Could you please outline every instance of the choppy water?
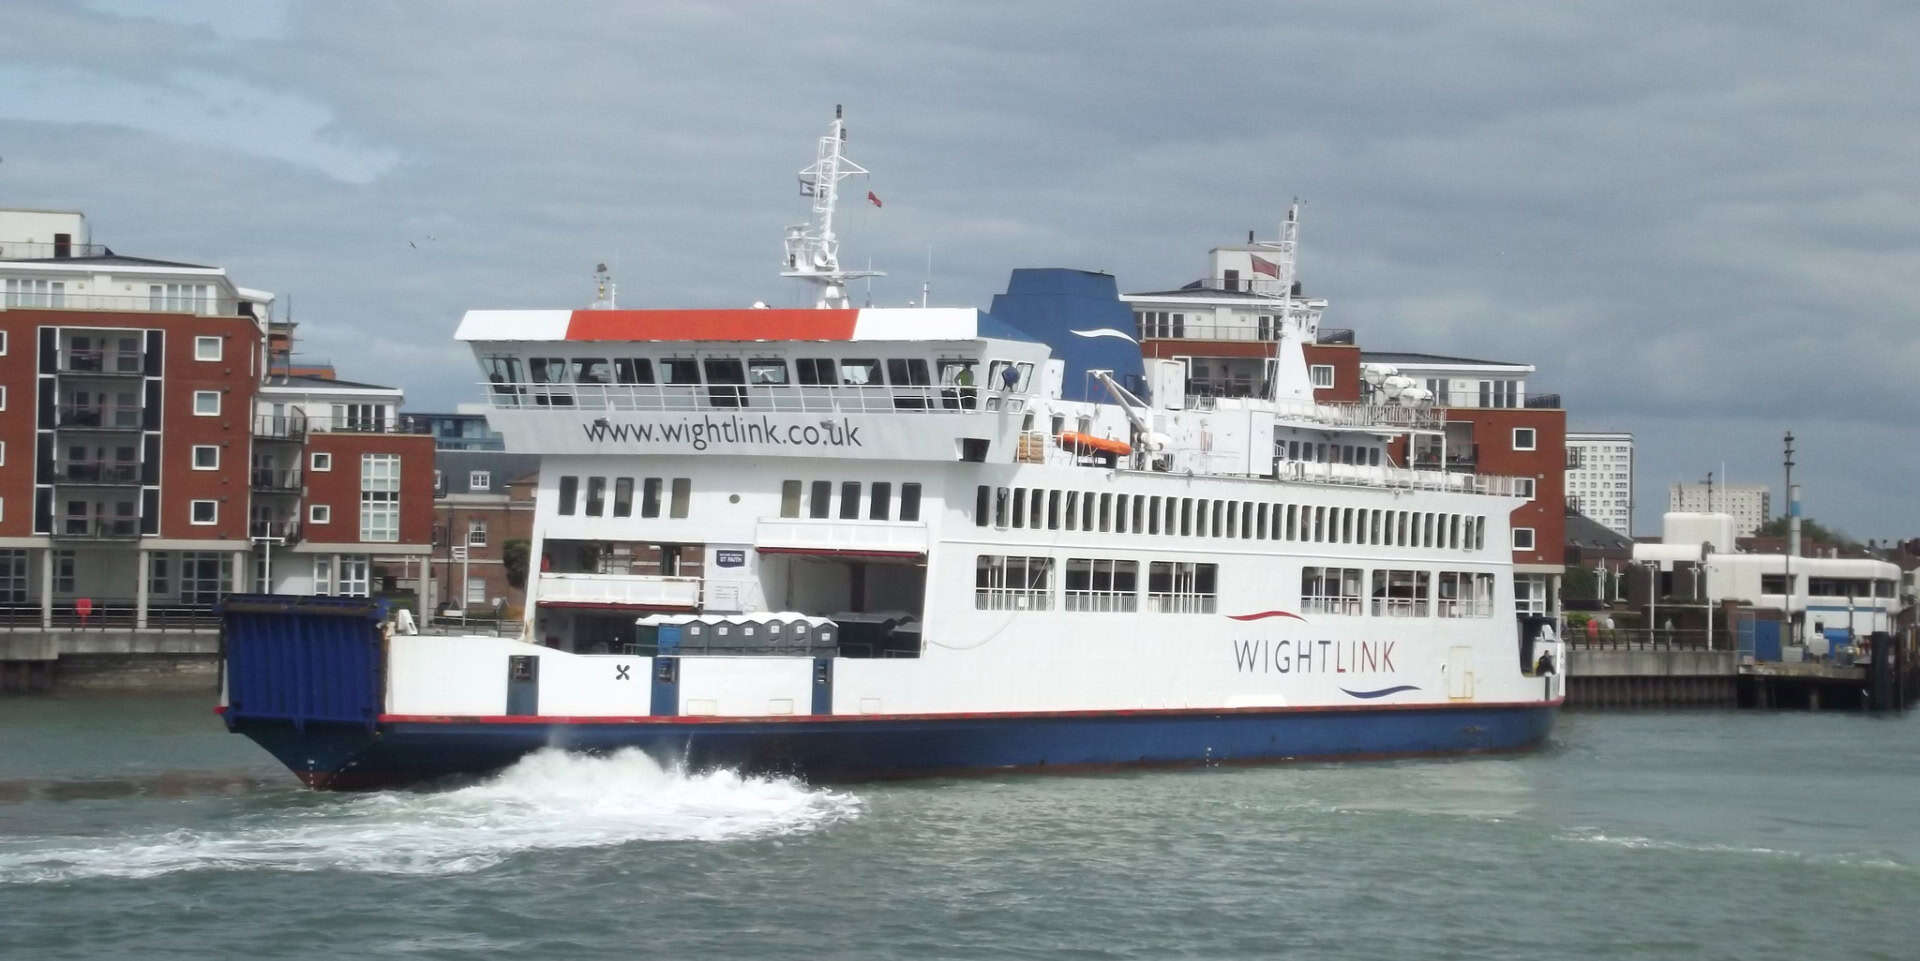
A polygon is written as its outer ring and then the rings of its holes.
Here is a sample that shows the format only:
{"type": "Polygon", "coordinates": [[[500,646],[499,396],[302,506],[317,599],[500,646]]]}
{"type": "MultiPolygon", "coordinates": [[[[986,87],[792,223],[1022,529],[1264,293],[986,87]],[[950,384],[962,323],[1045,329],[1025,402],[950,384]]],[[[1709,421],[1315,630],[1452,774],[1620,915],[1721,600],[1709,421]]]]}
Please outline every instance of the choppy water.
{"type": "Polygon", "coordinates": [[[437,793],[309,794],[248,741],[224,733],[202,699],[0,699],[0,958],[205,957],[1202,958],[1917,958],[1920,944],[1920,722],[1825,714],[1567,714],[1550,751],[1518,758],[1058,777],[1018,776],[816,789],[788,781],[667,772],[643,757],[536,756],[496,778],[437,793]]]}

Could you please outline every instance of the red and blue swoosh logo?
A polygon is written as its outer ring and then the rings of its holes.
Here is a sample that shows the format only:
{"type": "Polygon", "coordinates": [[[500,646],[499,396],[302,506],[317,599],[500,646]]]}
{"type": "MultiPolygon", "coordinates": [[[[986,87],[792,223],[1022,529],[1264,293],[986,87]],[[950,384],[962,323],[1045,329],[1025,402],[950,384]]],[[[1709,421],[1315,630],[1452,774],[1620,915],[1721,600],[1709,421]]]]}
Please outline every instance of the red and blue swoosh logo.
{"type": "Polygon", "coordinates": [[[1306,619],[1294,613],[1281,610],[1269,610],[1265,611],[1238,615],[1226,615],[1231,619],[1244,622],[1255,621],[1272,618],[1280,618],[1296,620],[1304,623],[1306,619]]]}

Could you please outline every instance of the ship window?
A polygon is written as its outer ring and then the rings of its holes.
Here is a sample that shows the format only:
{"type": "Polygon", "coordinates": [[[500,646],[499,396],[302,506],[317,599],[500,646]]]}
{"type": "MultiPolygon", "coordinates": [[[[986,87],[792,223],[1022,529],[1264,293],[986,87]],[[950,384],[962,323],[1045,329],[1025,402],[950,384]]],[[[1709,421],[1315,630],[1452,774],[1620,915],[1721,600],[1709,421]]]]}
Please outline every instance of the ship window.
{"type": "Polygon", "coordinates": [[[616,382],[620,384],[654,384],[654,374],[651,360],[644,358],[619,358],[614,361],[614,370],[616,382]]]}
{"type": "Polygon", "coordinates": [[[1427,571],[1395,570],[1373,570],[1372,575],[1372,598],[1371,613],[1375,616],[1398,617],[1427,617],[1431,592],[1430,584],[1431,574],[1427,571]]]}
{"type": "Polygon", "coordinates": [[[781,497],[780,516],[784,518],[798,518],[800,514],[800,504],[802,489],[802,483],[797,480],[783,481],[781,497]]]}
{"type": "Polygon", "coordinates": [[[840,365],[840,377],[842,385],[853,386],[882,386],[882,380],[878,361],[874,359],[852,359],[842,361],[840,365]]]}
{"type": "Polygon", "coordinates": [[[882,521],[890,519],[892,484],[888,482],[874,482],[870,487],[869,510],[869,519],[882,521]]]}
{"type": "Polygon", "coordinates": [[[674,478],[671,483],[671,496],[669,516],[673,518],[685,518],[689,515],[691,482],[689,478],[674,478]]]}
{"type": "Polygon", "coordinates": [[[1036,488],[1031,491],[1031,501],[1029,511],[1029,526],[1034,529],[1044,528],[1045,491],[1036,488]]]}
{"type": "Polygon", "coordinates": [[[608,360],[599,358],[574,358],[573,363],[573,382],[583,384],[608,384],[608,360]]]}
{"type": "Polygon", "coordinates": [[[735,359],[716,358],[704,361],[706,380],[709,385],[709,402],[716,407],[744,407],[746,394],[743,385],[747,383],[742,361],[735,359]]]}
{"type": "Polygon", "coordinates": [[[1064,609],[1068,611],[1111,612],[1132,612],[1138,609],[1138,561],[1124,560],[1069,558],[1066,562],[1064,574],[1064,609]]]}
{"type": "Polygon", "coordinates": [[[1005,529],[1008,525],[1009,489],[1005,487],[996,487],[994,494],[993,523],[996,528],[1005,529]]]}
{"type": "Polygon", "coordinates": [[[1368,466],[1380,466],[1381,462],[1381,449],[1377,447],[1373,447],[1368,449],[1368,466]]]}
{"type": "Polygon", "coordinates": [[[1039,557],[979,555],[976,566],[976,609],[1016,611],[1048,610],[1052,607],[1049,577],[1053,562],[1053,558],[1039,557]]]}
{"type": "Polygon", "coordinates": [[[832,489],[831,481],[813,481],[810,486],[809,516],[818,519],[824,519],[830,517],[830,505],[832,489]]]}
{"type": "Polygon", "coordinates": [[[632,477],[620,477],[615,480],[614,486],[613,517],[630,517],[632,513],[632,506],[634,482],[632,477]]]}
{"type": "Polygon", "coordinates": [[[887,360],[887,375],[890,383],[894,386],[931,386],[927,360],[920,358],[893,358],[887,360]]]}
{"type": "Polygon", "coordinates": [[[1064,495],[1064,506],[1063,529],[1069,531],[1079,531],[1079,502],[1080,494],[1076,491],[1067,491],[1064,495]]]}
{"type": "Polygon", "coordinates": [[[748,361],[747,371],[749,385],[787,385],[789,382],[787,366],[784,359],[776,358],[756,358],[748,361]]]}
{"type": "Polygon", "coordinates": [[[1437,616],[1451,618],[1492,617],[1494,575],[1485,573],[1443,571],[1438,574],[1437,616]]]}
{"type": "Polygon", "coordinates": [[[641,517],[646,518],[656,518],[660,516],[662,482],[660,478],[644,478],[642,482],[642,494],[641,517]]]}
{"type": "Polygon", "coordinates": [[[1129,495],[1123,493],[1114,495],[1114,532],[1119,533],[1126,533],[1130,531],[1129,522],[1129,495]]]}
{"type": "Polygon", "coordinates": [[[988,525],[990,506],[990,488],[986,485],[978,485],[976,489],[975,518],[976,526],[983,527],[988,525]]]}
{"type": "Polygon", "coordinates": [[[604,477],[595,476],[588,478],[584,513],[589,516],[602,516],[604,512],[605,501],[606,481],[604,477]]]}
{"type": "Polygon", "coordinates": [[[536,357],[529,360],[530,377],[534,383],[563,383],[566,378],[567,363],[563,358],[544,358],[536,357]]]}
{"type": "Polygon", "coordinates": [[[1182,497],[1180,501],[1180,536],[1189,536],[1193,535],[1194,509],[1194,502],[1192,498],[1182,497]]]}
{"type": "Polygon", "coordinates": [[[802,358],[795,361],[798,384],[812,386],[832,386],[840,383],[836,360],[829,358],[802,358]]]}
{"type": "Polygon", "coordinates": [[[858,519],[861,505],[861,486],[859,482],[848,481],[841,484],[839,519],[858,519]]]}
{"type": "Polygon", "coordinates": [[[578,478],[574,476],[564,476],[559,479],[558,492],[558,513],[562,515],[571,515],[575,514],[578,489],[578,478]]]}
{"type": "Polygon", "coordinates": [[[1135,533],[1142,533],[1146,499],[1144,495],[1132,495],[1132,507],[1131,530],[1135,533]]]}
{"type": "Polygon", "coordinates": [[[1082,513],[1080,521],[1080,530],[1087,532],[1095,531],[1096,507],[1096,495],[1088,491],[1081,497],[1082,513]]]}
{"type": "Polygon", "coordinates": [[[1217,601],[1217,565],[1209,563],[1155,561],[1150,563],[1147,590],[1149,611],[1156,613],[1215,613],[1217,601]]]}
{"type": "Polygon", "coordinates": [[[1102,492],[1098,495],[1097,514],[1097,531],[1105,533],[1112,531],[1111,518],[1111,494],[1102,492]]]}
{"type": "Polygon", "coordinates": [[[700,383],[698,365],[693,359],[665,359],[661,363],[666,383],[670,385],[696,385],[700,383]]]}
{"type": "Polygon", "coordinates": [[[1301,607],[1303,612],[1343,615],[1359,615],[1362,611],[1361,587],[1363,572],[1360,568],[1309,567],[1302,568],[1301,607]]]}

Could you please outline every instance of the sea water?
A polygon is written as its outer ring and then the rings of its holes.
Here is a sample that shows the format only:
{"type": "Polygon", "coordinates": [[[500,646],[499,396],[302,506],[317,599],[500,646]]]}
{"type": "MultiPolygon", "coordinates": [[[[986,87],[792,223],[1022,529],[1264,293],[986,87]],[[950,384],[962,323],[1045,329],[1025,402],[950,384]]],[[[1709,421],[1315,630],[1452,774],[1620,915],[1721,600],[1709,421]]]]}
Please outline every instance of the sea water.
{"type": "Polygon", "coordinates": [[[224,732],[205,699],[89,697],[0,699],[0,958],[514,957],[519,958],[1244,958],[1920,958],[1920,721],[1831,714],[1691,713],[1565,714],[1548,749],[1516,757],[1059,776],[1014,775],[820,787],[784,779],[670,770],[637,753],[594,758],[547,751],[494,777],[432,791],[310,793],[247,740],[224,732]]]}

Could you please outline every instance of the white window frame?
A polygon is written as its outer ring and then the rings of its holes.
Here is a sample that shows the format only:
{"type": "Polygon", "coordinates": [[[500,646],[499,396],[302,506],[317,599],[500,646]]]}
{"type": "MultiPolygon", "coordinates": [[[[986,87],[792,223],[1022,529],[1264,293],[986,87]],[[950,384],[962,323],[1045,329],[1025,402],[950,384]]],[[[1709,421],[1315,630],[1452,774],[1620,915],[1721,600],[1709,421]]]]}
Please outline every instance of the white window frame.
{"type": "Polygon", "coordinates": [[[1537,429],[1532,427],[1514,427],[1512,431],[1512,449],[1516,451],[1533,451],[1537,449],[1537,429]],[[1526,433],[1528,440],[1523,447],[1520,440],[1522,431],[1526,433]]]}
{"type": "Polygon", "coordinates": [[[330,504],[311,504],[309,508],[308,524],[331,524],[330,504]]]}
{"type": "Polygon", "coordinates": [[[211,499],[198,499],[190,501],[189,520],[190,524],[196,526],[213,526],[218,524],[218,501],[211,499]],[[197,519],[198,508],[202,505],[209,505],[212,509],[212,517],[205,521],[197,519]]]}
{"type": "Polygon", "coordinates": [[[1511,531],[1512,550],[1517,551],[1535,551],[1537,540],[1535,536],[1535,529],[1530,527],[1514,527],[1511,531]],[[1526,542],[1522,544],[1522,533],[1526,542]]]}
{"type": "Polygon", "coordinates": [[[1331,388],[1335,386],[1335,369],[1333,365],[1321,364],[1310,365],[1310,386],[1316,389],[1331,388]],[[1324,382],[1322,382],[1322,374],[1324,370],[1324,382]]]}
{"type": "Polygon", "coordinates": [[[5,356],[8,352],[8,331],[0,330],[0,356],[5,356]]]}
{"type": "Polygon", "coordinates": [[[0,385],[0,411],[6,410],[7,406],[7,389],[6,385],[0,385]]]}
{"type": "Polygon", "coordinates": [[[192,445],[190,464],[192,470],[199,471],[214,471],[219,469],[220,465],[219,449],[218,445],[192,445]],[[198,455],[203,451],[213,451],[213,463],[208,466],[201,466],[198,455]]]}
{"type": "Polygon", "coordinates": [[[1517,477],[1516,482],[1521,485],[1524,485],[1524,489],[1515,493],[1521,496],[1528,500],[1533,500],[1536,496],[1536,482],[1534,478],[1528,477],[1517,477]]]}
{"type": "Polygon", "coordinates": [[[468,547],[486,547],[488,535],[487,525],[484,518],[474,518],[470,517],[465,542],[468,547]]]}
{"type": "Polygon", "coordinates": [[[491,484],[490,471],[482,470],[474,470],[469,472],[469,490],[479,489],[484,490],[491,490],[491,484]]]}
{"type": "Polygon", "coordinates": [[[312,452],[310,456],[310,470],[317,472],[327,472],[331,470],[332,452],[312,452]]]}
{"type": "Polygon", "coordinates": [[[400,540],[401,517],[400,510],[400,490],[403,465],[400,454],[383,452],[362,452],[360,480],[360,517],[359,540],[363,543],[394,543],[400,540]]]}
{"type": "Polygon", "coordinates": [[[202,362],[220,362],[223,358],[223,338],[216,335],[197,335],[194,342],[194,360],[202,362]],[[210,357],[206,349],[211,346],[210,357]]]}
{"type": "Polygon", "coordinates": [[[196,390],[193,395],[193,415],[198,416],[219,416],[221,411],[221,392],[217,390],[196,390]],[[201,411],[201,400],[210,396],[213,400],[213,411],[201,411]]]}
{"type": "Polygon", "coordinates": [[[4,440],[0,440],[0,467],[4,467],[5,463],[6,447],[6,443],[4,440]]]}

